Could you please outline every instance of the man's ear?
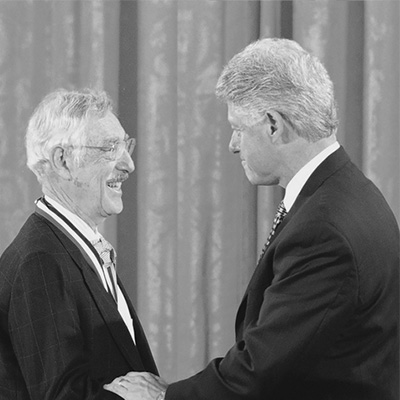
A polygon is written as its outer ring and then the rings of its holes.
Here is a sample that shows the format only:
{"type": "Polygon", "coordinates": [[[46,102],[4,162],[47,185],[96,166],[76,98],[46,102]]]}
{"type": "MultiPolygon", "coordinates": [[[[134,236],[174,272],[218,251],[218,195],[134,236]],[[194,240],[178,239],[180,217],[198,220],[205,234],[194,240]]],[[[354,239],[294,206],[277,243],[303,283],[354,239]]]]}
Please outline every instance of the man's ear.
{"type": "Polygon", "coordinates": [[[274,111],[269,111],[267,114],[268,121],[270,126],[270,135],[274,135],[280,129],[282,129],[282,123],[283,123],[281,115],[278,112],[274,111]]]}
{"type": "Polygon", "coordinates": [[[56,146],[52,151],[50,160],[53,171],[58,175],[67,180],[71,180],[71,175],[69,167],[67,161],[65,150],[60,146],[56,146]]]}
{"type": "Polygon", "coordinates": [[[281,139],[285,129],[285,124],[283,119],[280,113],[275,111],[269,111],[267,114],[268,129],[268,133],[271,138],[275,141],[279,139],[281,139]]]}

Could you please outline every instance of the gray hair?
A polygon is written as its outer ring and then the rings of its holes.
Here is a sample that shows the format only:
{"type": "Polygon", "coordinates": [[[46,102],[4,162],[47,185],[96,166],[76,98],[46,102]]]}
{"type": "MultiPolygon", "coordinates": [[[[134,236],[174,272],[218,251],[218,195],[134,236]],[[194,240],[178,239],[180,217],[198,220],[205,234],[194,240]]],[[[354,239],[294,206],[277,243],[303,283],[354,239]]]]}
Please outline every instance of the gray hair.
{"type": "Polygon", "coordinates": [[[40,181],[46,173],[45,167],[50,159],[52,151],[56,146],[60,146],[64,148],[73,147],[72,153],[75,162],[79,162],[85,150],[81,147],[87,140],[93,120],[104,118],[108,111],[112,111],[112,104],[111,100],[105,92],[88,89],[84,89],[79,91],[68,91],[64,89],[58,89],[45,97],[38,106],[30,119],[26,135],[27,167],[33,171],[40,181]]]}
{"type": "Polygon", "coordinates": [[[318,59],[307,52],[296,42],[286,39],[269,38],[256,41],[249,45],[229,61],[222,72],[216,87],[216,94],[219,99],[231,104],[248,115],[253,122],[265,117],[266,113],[273,110],[280,113],[285,120],[294,128],[298,135],[312,142],[336,133],[338,123],[336,103],[334,97],[333,84],[325,68],[318,59]]]}

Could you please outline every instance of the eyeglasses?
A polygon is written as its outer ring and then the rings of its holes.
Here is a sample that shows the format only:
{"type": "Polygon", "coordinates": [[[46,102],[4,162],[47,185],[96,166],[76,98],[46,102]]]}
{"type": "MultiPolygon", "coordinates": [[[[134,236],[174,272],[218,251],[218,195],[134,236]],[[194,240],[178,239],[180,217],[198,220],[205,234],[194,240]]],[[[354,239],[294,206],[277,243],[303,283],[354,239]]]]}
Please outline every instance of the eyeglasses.
{"type": "Polygon", "coordinates": [[[125,149],[131,157],[133,152],[136,145],[136,138],[129,138],[129,139],[117,141],[107,146],[91,146],[85,145],[81,147],[93,149],[97,149],[104,152],[104,157],[109,160],[114,161],[122,156],[125,149]]]}

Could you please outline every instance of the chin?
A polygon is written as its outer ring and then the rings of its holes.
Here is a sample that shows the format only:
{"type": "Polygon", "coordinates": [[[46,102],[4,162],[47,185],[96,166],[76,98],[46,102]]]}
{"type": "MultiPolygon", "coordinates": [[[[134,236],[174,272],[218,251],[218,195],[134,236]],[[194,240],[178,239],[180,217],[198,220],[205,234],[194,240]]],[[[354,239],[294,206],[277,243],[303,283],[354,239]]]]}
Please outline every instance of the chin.
{"type": "Polygon", "coordinates": [[[276,185],[277,183],[277,181],[270,181],[264,177],[261,177],[257,175],[249,173],[248,175],[246,172],[246,176],[249,181],[252,185],[262,185],[267,186],[276,185]]]}
{"type": "Polygon", "coordinates": [[[104,205],[103,209],[107,215],[114,215],[119,214],[121,213],[123,209],[123,205],[122,201],[118,202],[117,202],[113,201],[115,202],[111,202],[108,204],[104,205]]]}
{"type": "Polygon", "coordinates": [[[261,182],[260,181],[260,177],[259,177],[250,171],[246,171],[246,176],[249,182],[254,185],[259,185],[263,183],[261,182]]]}

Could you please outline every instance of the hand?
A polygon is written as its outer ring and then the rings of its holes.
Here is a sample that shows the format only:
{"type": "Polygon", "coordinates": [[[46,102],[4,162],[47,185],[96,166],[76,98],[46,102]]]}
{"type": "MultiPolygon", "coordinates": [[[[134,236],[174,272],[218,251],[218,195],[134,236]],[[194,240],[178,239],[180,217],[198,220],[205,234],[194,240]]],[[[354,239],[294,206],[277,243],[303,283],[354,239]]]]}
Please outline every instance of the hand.
{"type": "Polygon", "coordinates": [[[104,389],[108,390],[117,394],[126,400],[157,400],[162,392],[166,391],[168,384],[163,379],[148,372],[130,372],[126,375],[115,379],[109,384],[104,385],[104,389]]]}

